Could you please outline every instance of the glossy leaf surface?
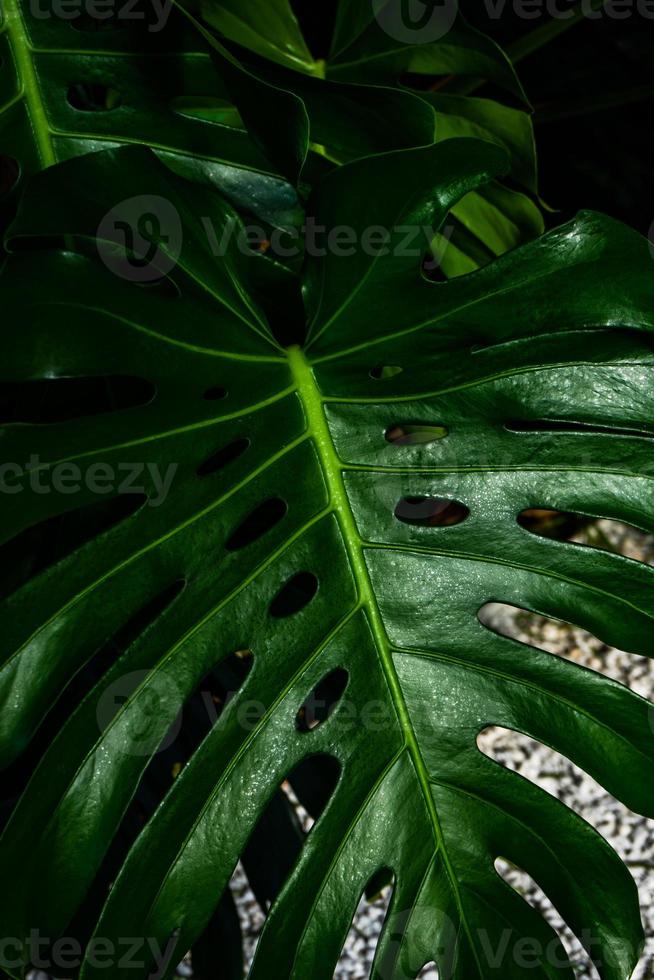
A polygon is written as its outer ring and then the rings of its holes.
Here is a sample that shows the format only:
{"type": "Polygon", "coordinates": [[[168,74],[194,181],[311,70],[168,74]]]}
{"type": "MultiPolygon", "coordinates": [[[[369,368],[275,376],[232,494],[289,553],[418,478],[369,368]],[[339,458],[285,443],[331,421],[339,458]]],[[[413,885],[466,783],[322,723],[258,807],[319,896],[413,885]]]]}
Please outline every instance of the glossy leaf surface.
{"type": "MultiPolygon", "coordinates": [[[[18,587],[5,584],[0,728],[5,762],[27,747],[52,703],[99,648],[147,608],[155,610],[62,723],[5,831],[0,849],[3,878],[16,884],[2,895],[0,913],[7,936],[63,935],[85,897],[155,750],[208,671],[238,652],[252,651],[251,670],[137,838],[99,912],[95,937],[147,936],[171,951],[166,977],[208,923],[262,813],[282,782],[307,758],[333,760],[334,789],[270,909],[251,977],[330,979],[359,899],[371,882],[393,878],[393,896],[372,975],[377,980],[413,980],[431,960],[452,980],[573,978],[550,926],[499,877],[493,863],[501,855],[531,874],[597,959],[602,980],[629,980],[643,941],[636,889],[625,867],[599,835],[559,801],[482,755],[475,738],[489,724],[521,731],[563,753],[638,812],[654,815],[654,764],[650,704],[599,674],[492,633],[476,615],[489,600],[506,602],[577,624],[627,652],[651,654],[653,570],[623,557],[533,535],[517,522],[524,509],[538,507],[617,519],[654,531],[651,469],[654,307],[647,242],[615,222],[591,213],[463,278],[436,284],[421,276],[420,257],[391,253],[309,256],[304,274],[308,334],[304,347],[281,348],[250,288],[264,259],[229,246],[217,263],[196,216],[208,215],[218,232],[235,218],[227,202],[170,175],[148,151],[130,148],[77,159],[35,178],[14,227],[1,284],[4,315],[21,327],[3,362],[3,381],[16,385],[111,377],[142,379],[156,389],[150,400],[132,382],[131,403],[88,418],[82,404],[48,425],[15,418],[2,432],[7,460],[37,456],[44,481],[57,464],[139,466],[145,500],[18,587]],[[127,195],[118,175],[129,171],[129,195],[158,195],[176,211],[184,235],[160,239],[155,265],[175,261],[158,285],[140,286],[128,258],[115,275],[116,246],[97,232],[104,215],[127,195]],[[328,691],[329,710],[312,720],[306,708],[313,693],[328,691]],[[544,951],[528,969],[515,951],[525,938],[544,951]],[[174,471],[165,493],[155,476],[174,471]]],[[[392,153],[346,165],[323,180],[310,208],[327,230],[346,224],[361,237],[367,227],[441,224],[461,197],[507,170],[506,154],[492,144],[452,139],[439,146],[392,153]]],[[[79,493],[35,493],[25,472],[26,489],[6,496],[1,530],[6,543],[40,522],[99,503],[87,480],[79,493]]],[[[152,962],[140,970],[116,967],[112,977],[148,977],[152,962]]],[[[91,956],[81,970],[84,980],[106,975],[91,956]]],[[[109,488],[108,504],[126,497],[109,488]]]]}

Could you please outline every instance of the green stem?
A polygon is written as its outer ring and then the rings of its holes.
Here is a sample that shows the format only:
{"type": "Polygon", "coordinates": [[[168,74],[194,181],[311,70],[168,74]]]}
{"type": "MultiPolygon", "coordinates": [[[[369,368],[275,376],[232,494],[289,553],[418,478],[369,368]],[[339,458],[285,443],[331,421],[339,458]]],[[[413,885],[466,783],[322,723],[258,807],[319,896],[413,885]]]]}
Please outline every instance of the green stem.
{"type": "Polygon", "coordinates": [[[422,791],[432,825],[436,850],[440,853],[467,931],[458,892],[457,880],[446,852],[443,833],[430,785],[430,777],[417,740],[395,666],[392,652],[369,574],[363,545],[343,480],[343,465],[337,453],[325,414],[323,398],[314,377],[313,370],[299,346],[291,346],[286,351],[297,392],[304,410],[308,432],[314,443],[328,489],[331,507],[337,518],[358,591],[359,601],[366,614],[379,655],[382,668],[404,737],[406,747],[422,791]]]}
{"type": "Polygon", "coordinates": [[[305,414],[309,433],[315,444],[327,485],[331,504],[339,523],[357,587],[360,602],[365,610],[379,653],[383,670],[396,708],[407,746],[412,757],[421,782],[437,833],[439,829],[432,796],[428,789],[429,781],[408,713],[385,630],[370,578],[361,540],[345,487],[341,462],[336,451],[324,411],[323,401],[311,368],[300,348],[295,346],[286,349],[290,367],[305,414]]]}
{"type": "Polygon", "coordinates": [[[39,154],[44,167],[54,165],[57,161],[53,146],[50,127],[45,109],[38,78],[33,61],[33,52],[19,5],[18,0],[4,0],[5,24],[11,48],[15,61],[18,78],[27,107],[39,154]]]}

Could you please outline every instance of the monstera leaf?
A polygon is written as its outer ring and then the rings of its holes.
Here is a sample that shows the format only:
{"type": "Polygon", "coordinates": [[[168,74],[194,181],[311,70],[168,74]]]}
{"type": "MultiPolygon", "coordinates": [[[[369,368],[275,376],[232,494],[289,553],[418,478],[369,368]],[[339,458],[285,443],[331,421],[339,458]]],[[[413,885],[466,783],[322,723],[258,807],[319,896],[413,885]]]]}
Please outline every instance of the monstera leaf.
{"type": "MultiPolygon", "coordinates": [[[[182,174],[217,185],[237,204],[276,224],[293,224],[298,208],[297,196],[270,158],[261,153],[242,127],[197,118],[185,111],[186,105],[204,97],[227,98],[227,91],[202,38],[168,2],[98,4],[96,17],[93,6],[66,7],[55,0],[9,0],[3,3],[0,46],[3,69],[0,114],[5,193],[20,186],[21,178],[64,159],[107,147],[128,143],[149,144],[168,165],[182,174]]],[[[261,112],[267,112],[275,90],[238,69],[243,89],[261,100],[261,112]]]]}
{"type": "MultiPolygon", "coordinates": [[[[489,39],[471,28],[456,11],[456,1],[435,8],[422,31],[405,26],[400,17],[402,5],[394,0],[340,2],[331,55],[326,61],[309,63],[289,54],[299,49],[297,22],[289,23],[286,0],[278,0],[266,6],[277,27],[270,36],[277,38],[270,51],[261,39],[263,21],[259,21],[259,30],[253,33],[254,9],[245,23],[235,19],[230,5],[216,0],[203,0],[198,9],[213,33],[198,25],[210,42],[221,48],[215,32],[225,41],[239,43],[233,54],[254,76],[300,98],[308,113],[309,139],[332,163],[344,163],[374,152],[427,144],[457,136],[477,136],[495,141],[511,154],[511,177],[520,190],[497,182],[467,196],[452,214],[443,234],[432,245],[440,269],[448,278],[471,271],[512,248],[541,234],[544,226],[541,212],[530,196],[536,192],[536,168],[533,129],[528,113],[493,100],[432,91],[441,75],[476,75],[506,89],[512,99],[526,100],[507,56],[489,39]],[[411,75],[425,79],[412,91],[408,86],[411,75]],[[285,23],[286,53],[278,29],[285,23]]],[[[220,117],[223,107],[218,99],[197,106],[198,113],[208,119],[220,117]]],[[[237,107],[247,109],[247,99],[236,85],[231,92],[237,107]]],[[[256,138],[266,120],[254,119],[248,127],[256,138]]]]}
{"type": "Polygon", "coordinates": [[[355,245],[308,255],[304,276],[306,335],[303,344],[282,348],[251,288],[267,259],[237,245],[235,214],[219,197],[170,174],[145,148],[112,150],[67,162],[34,178],[11,235],[2,281],[2,310],[15,331],[3,357],[4,459],[26,462],[3,467],[3,578],[2,757],[9,764],[58,724],[1,840],[2,892],[3,964],[14,977],[30,962],[30,936],[85,935],[84,980],[106,975],[107,954],[127,937],[141,937],[140,964],[112,961],[111,977],[166,976],[209,923],[234,869],[280,785],[313,759],[333,773],[328,799],[297,790],[315,821],[271,907],[252,969],[253,978],[330,978],[361,894],[374,883],[392,882],[393,895],[371,976],[413,980],[431,960],[452,980],[574,977],[552,929],[494,870],[501,855],[533,876],[591,952],[603,980],[628,980],[643,943],[636,889],[625,867],[601,837],[563,804],[480,753],[475,738],[489,724],[521,731],[565,754],[637,812],[654,814],[653,737],[648,702],[599,674],[493,633],[477,616],[484,603],[497,600],[576,624],[629,652],[651,654],[653,570],[621,556],[532,535],[517,520],[525,508],[542,507],[625,521],[654,532],[651,468],[654,309],[647,242],[615,222],[591,213],[463,278],[430,283],[405,245],[406,228],[440,224],[461,197],[507,170],[506,154],[489,143],[458,139],[354,162],[324,178],[309,210],[327,232],[347,227],[355,245]],[[180,711],[212,672],[228,663],[246,665],[214,725],[163,789],[157,807],[99,897],[94,885],[159,747],[165,751],[180,711]],[[136,251],[144,202],[159,222],[146,256],[136,251]],[[34,568],[16,558],[35,535],[43,545],[34,568]],[[207,221],[225,245],[218,261],[206,243],[207,221]],[[61,714],[71,690],[80,690],[75,709],[61,714]]]}

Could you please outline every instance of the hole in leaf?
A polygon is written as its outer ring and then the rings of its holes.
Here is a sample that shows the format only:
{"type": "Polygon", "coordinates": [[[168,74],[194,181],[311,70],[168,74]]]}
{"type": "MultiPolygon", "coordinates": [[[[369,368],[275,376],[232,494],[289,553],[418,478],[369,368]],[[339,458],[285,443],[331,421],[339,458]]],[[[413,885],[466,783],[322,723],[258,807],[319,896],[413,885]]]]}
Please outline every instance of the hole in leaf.
{"type": "MultiPolygon", "coordinates": [[[[242,977],[247,976],[255,954],[259,937],[265,923],[265,911],[261,909],[251,888],[241,860],[239,861],[229,882],[229,891],[233,897],[237,921],[232,928],[233,936],[230,946],[225,950],[226,956],[221,952],[221,960],[227,960],[232,948],[237,955],[241,953],[242,963],[238,963],[235,973],[226,973],[226,976],[242,977]],[[240,935],[236,937],[236,929],[240,935]]],[[[215,977],[216,948],[214,944],[207,952],[206,959],[211,968],[205,973],[200,973],[200,979],[215,977]]],[[[194,948],[193,955],[193,967],[196,962],[194,948]]]]}
{"type": "Polygon", "coordinates": [[[81,547],[134,515],[147,501],[147,495],[140,493],[118,495],[108,500],[99,501],[46,519],[27,528],[0,546],[0,597],[5,597],[24,585],[33,577],[59,562],[81,547]]]}
{"type": "MultiPolygon", "coordinates": [[[[477,736],[477,746],[482,754],[512,772],[521,774],[527,779],[554,797],[559,798],[565,791],[562,781],[574,771],[582,774],[569,759],[535,739],[520,732],[500,726],[488,725],[477,736]]],[[[605,793],[592,778],[583,774],[601,793],[605,793]]],[[[574,801],[566,801],[570,804],[574,805],[574,801]]]]}
{"type": "Polygon", "coordinates": [[[500,726],[489,725],[477,735],[477,747],[482,754],[512,773],[516,773],[536,786],[549,796],[561,801],[603,835],[626,863],[640,850],[625,840],[623,828],[606,820],[609,813],[614,817],[619,814],[626,827],[632,822],[631,812],[622,804],[616,804],[609,792],[589,774],[564,755],[543,742],[517,731],[500,726]]]}
{"type": "Polygon", "coordinates": [[[296,861],[304,843],[305,835],[299,818],[286,794],[279,788],[275,792],[259,819],[242,855],[243,864],[251,887],[261,908],[267,911],[281,890],[296,861]]]}
{"type": "Polygon", "coordinates": [[[416,980],[440,980],[440,975],[436,962],[432,961],[424,966],[417,975],[416,980]]]}
{"type": "Polygon", "coordinates": [[[298,731],[305,732],[312,731],[329,718],[346,690],[350,676],[347,671],[338,667],[322,679],[302,705],[296,717],[296,726],[298,731]]]}
{"type": "Polygon", "coordinates": [[[470,513],[468,508],[460,502],[438,497],[410,496],[401,499],[395,507],[395,517],[403,523],[410,525],[431,527],[442,526],[451,526],[459,524],[466,520],[470,513]]]}
{"type": "MultiPolygon", "coordinates": [[[[191,966],[186,962],[184,971],[178,967],[177,976],[208,980],[216,977],[216,951],[220,949],[220,968],[225,978],[240,978],[244,976],[243,939],[249,944],[251,933],[260,931],[259,922],[254,921],[253,910],[257,910],[255,898],[249,890],[242,867],[239,862],[208,924],[193,944],[190,954],[191,966]],[[234,898],[236,893],[239,897],[238,908],[234,898]],[[241,926],[240,915],[244,920],[241,926]]],[[[252,960],[248,956],[248,967],[252,960]]]]}
{"type": "Polygon", "coordinates": [[[197,475],[201,477],[209,475],[223,469],[232,462],[239,458],[250,446],[250,440],[247,438],[240,438],[230,443],[219,450],[206,459],[197,469],[197,475]]]}
{"type": "Polygon", "coordinates": [[[390,426],[385,433],[385,437],[388,442],[397,445],[427,445],[437,441],[447,436],[448,432],[447,427],[423,424],[409,424],[403,423],[390,426]]]}
{"type": "Polygon", "coordinates": [[[284,793],[290,802],[305,834],[309,832],[315,824],[315,820],[311,816],[296,795],[290,782],[287,780],[282,784],[281,789],[284,793]]]}
{"type": "MultiPolygon", "coordinates": [[[[395,883],[395,879],[390,869],[383,868],[374,873],[364,888],[354,913],[335,976],[347,975],[351,969],[353,957],[361,971],[361,976],[370,976],[374,954],[374,946],[370,941],[370,937],[380,935],[389,910],[395,883]]],[[[380,971],[382,976],[386,971],[380,971]]]]}
{"type": "Polygon", "coordinates": [[[171,782],[180,772],[221,716],[233,696],[242,688],[254,665],[254,659],[251,649],[241,649],[222,659],[203,679],[184,705],[180,724],[176,725],[173,740],[165,740],[166,748],[158,753],[164,759],[153,759],[150,764],[154,772],[159,772],[162,777],[158,780],[162,788],[161,800],[171,782]]]}
{"type": "MultiPolygon", "coordinates": [[[[422,276],[428,281],[434,283],[443,283],[450,279],[464,276],[475,269],[476,265],[486,265],[492,257],[485,249],[480,248],[477,238],[469,235],[450,211],[444,224],[439,229],[433,228],[428,245],[422,257],[421,268],[422,276]],[[463,238],[468,240],[468,249],[475,255],[463,255],[455,243],[463,238]],[[453,244],[452,239],[454,232],[456,235],[453,244]]],[[[461,203],[464,208],[465,197],[461,203]]]]}
{"type": "Polygon", "coordinates": [[[421,271],[424,278],[431,282],[446,282],[448,278],[443,269],[443,261],[445,257],[445,253],[448,243],[441,234],[434,235],[433,245],[427,251],[421,263],[421,271]]]}
{"type": "Polygon", "coordinates": [[[403,372],[403,368],[399,366],[387,365],[377,365],[372,368],[369,373],[370,377],[376,380],[384,380],[389,379],[403,372]]]}
{"type": "Polygon", "coordinates": [[[156,392],[155,385],[143,378],[132,376],[112,375],[93,377],[66,377],[39,379],[22,382],[12,382],[0,383],[0,424],[13,423],[52,424],[145,405],[152,401],[156,392]]]}
{"type": "Polygon", "coordinates": [[[5,154],[0,154],[0,199],[12,191],[19,181],[21,172],[19,162],[14,158],[5,154]]]}
{"type": "Polygon", "coordinates": [[[609,425],[598,425],[589,423],[564,420],[510,420],[505,423],[505,428],[509,431],[517,433],[552,433],[556,432],[567,433],[603,434],[617,436],[642,437],[652,437],[654,433],[628,428],[615,428],[609,425]]]}
{"type": "Polygon", "coordinates": [[[650,658],[621,651],[608,646],[591,633],[565,621],[543,616],[510,604],[495,602],[490,602],[481,607],[477,615],[481,624],[499,636],[525,643],[538,650],[571,660],[623,684],[636,693],[650,700],[654,700],[654,663],[650,658]]]}
{"type": "MultiPolygon", "coordinates": [[[[564,621],[546,617],[514,605],[498,602],[488,602],[479,609],[477,616],[480,623],[488,629],[500,636],[529,644],[545,652],[565,654],[569,645],[566,639],[566,634],[577,629],[564,621]]],[[[587,633],[586,637],[591,638],[592,634],[587,633]]]]}
{"type": "MultiPolygon", "coordinates": [[[[291,870],[296,858],[286,850],[282,855],[282,861],[271,869],[271,874],[265,875],[266,867],[276,855],[275,826],[267,821],[254,829],[251,839],[251,848],[236,868],[230,882],[230,890],[237,899],[236,906],[244,941],[243,958],[245,972],[237,971],[239,976],[247,974],[255,954],[259,935],[265,922],[265,914],[291,870]]],[[[304,772],[330,773],[334,776],[323,783],[322,788],[325,794],[320,810],[313,812],[312,816],[317,820],[331,797],[340,778],[341,768],[337,760],[330,756],[320,754],[306,758],[299,763],[282,783],[278,792],[281,797],[275,807],[276,815],[285,814],[287,818],[285,834],[294,827],[294,844],[298,854],[310,826],[304,826],[303,803],[298,809],[294,791],[299,798],[298,786],[303,787],[304,772]],[[292,815],[289,823],[289,808],[292,815]]],[[[211,965],[215,967],[215,946],[211,951],[211,965]]],[[[197,966],[193,952],[193,967],[197,966]]],[[[221,963],[226,959],[221,952],[221,963]]],[[[214,976],[212,971],[206,976],[214,976]]]]}
{"type": "Polygon", "coordinates": [[[523,510],[516,519],[520,526],[535,536],[567,542],[617,554],[646,563],[654,561],[654,540],[651,535],[632,525],[609,519],[597,519],[583,514],[536,508],[523,510]]]}
{"type": "Polygon", "coordinates": [[[245,661],[251,661],[253,657],[253,653],[250,649],[246,648],[247,649],[241,649],[235,652],[234,655],[237,659],[245,661]]]}
{"type": "Polygon", "coordinates": [[[269,608],[269,614],[275,618],[285,618],[299,612],[308,605],[317,592],[319,583],[317,578],[313,573],[301,572],[295,575],[285,584],[272,601],[269,608]]]}
{"type": "Polygon", "coordinates": [[[568,540],[593,519],[581,515],[549,509],[535,508],[528,508],[520,513],[517,518],[518,524],[526,530],[538,536],[559,540],[568,540]]]}
{"type": "MultiPolygon", "coordinates": [[[[542,889],[528,873],[505,858],[497,858],[494,863],[497,875],[526,902],[539,912],[554,929],[561,945],[559,949],[548,946],[547,956],[561,968],[568,963],[573,971],[575,977],[582,977],[586,980],[600,980],[600,975],[585,949],[574,935],[542,889]]],[[[538,968],[542,961],[542,954],[538,953],[538,943],[531,952],[530,944],[528,953],[521,952],[521,959],[527,971],[538,968]]],[[[506,962],[515,962],[517,952],[519,948],[511,945],[507,949],[506,962]]],[[[521,941],[516,935],[512,943],[521,941]]]]}
{"type": "Polygon", "coordinates": [[[239,550],[253,543],[267,533],[286,515],[288,508],[286,503],[279,498],[271,498],[258,506],[238,527],[232,534],[226,543],[225,548],[229,551],[239,550]]]}
{"type": "Polygon", "coordinates": [[[252,889],[261,907],[267,910],[278,895],[296,862],[306,838],[300,819],[291,801],[282,788],[287,783],[293,785],[295,773],[298,767],[295,767],[275,792],[259,819],[243,853],[243,864],[252,889]]]}
{"type": "Polygon", "coordinates": [[[226,388],[222,386],[215,386],[206,390],[203,395],[203,398],[207,400],[222,400],[227,397],[228,392],[226,388]]]}
{"type": "Polygon", "coordinates": [[[323,754],[309,756],[302,760],[296,767],[288,780],[302,807],[309,815],[312,821],[317,820],[324,811],[335,790],[341,776],[341,767],[338,761],[331,756],[323,754]]]}
{"type": "Polygon", "coordinates": [[[381,897],[383,892],[393,886],[394,876],[387,868],[382,868],[375,873],[371,878],[368,883],[365,890],[365,898],[369,903],[373,903],[381,897]]]}
{"type": "Polygon", "coordinates": [[[67,100],[71,107],[81,112],[99,112],[112,111],[121,105],[121,95],[117,90],[105,85],[94,83],[77,83],[70,86],[67,95],[67,100]]]}

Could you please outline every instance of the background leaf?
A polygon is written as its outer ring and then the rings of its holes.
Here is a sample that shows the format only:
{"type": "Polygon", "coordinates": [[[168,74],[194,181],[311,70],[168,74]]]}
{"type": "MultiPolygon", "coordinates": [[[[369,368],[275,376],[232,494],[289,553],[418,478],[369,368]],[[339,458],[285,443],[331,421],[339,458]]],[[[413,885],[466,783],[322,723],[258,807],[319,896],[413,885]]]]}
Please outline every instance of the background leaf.
{"type": "Polygon", "coordinates": [[[180,13],[168,7],[158,13],[153,7],[132,9],[130,18],[121,14],[122,4],[109,20],[87,20],[81,9],[72,21],[58,16],[58,7],[42,4],[38,12],[22,0],[7,0],[0,35],[0,50],[5,66],[0,128],[4,154],[16,161],[18,178],[11,190],[19,190],[20,178],[75,155],[125,143],[148,144],[176,171],[221,188],[237,204],[276,224],[295,221],[298,205],[296,194],[279,177],[280,170],[257,149],[243,129],[190,117],[175,110],[180,99],[226,96],[226,89],[214,67],[206,44],[180,13]]]}
{"type": "MultiPolygon", "coordinates": [[[[492,41],[471,28],[460,16],[452,17],[450,29],[431,43],[411,43],[411,37],[395,37],[386,30],[369,1],[339,4],[331,56],[324,61],[324,79],[273,66],[242,51],[234,51],[252,73],[301,99],[307,109],[311,143],[333,163],[340,164],[375,153],[430,144],[454,136],[473,136],[495,140],[508,149],[512,158],[511,178],[528,193],[507,187],[483,189],[458,204],[447,239],[435,240],[433,255],[439,273],[451,278],[485,265],[491,258],[534,238],[545,229],[539,205],[528,196],[536,194],[536,168],[533,132],[528,113],[489,99],[477,99],[451,94],[456,88],[457,76],[478,76],[505,88],[515,98],[525,101],[517,77],[505,55],[492,41]],[[437,90],[444,81],[448,83],[446,95],[437,90]]],[[[219,30],[219,4],[207,8],[209,22],[219,30]]],[[[315,184],[310,167],[306,168],[305,179],[315,184]]]]}
{"type": "Polygon", "coordinates": [[[316,68],[288,0],[253,0],[246,5],[234,0],[223,0],[219,3],[207,0],[200,5],[203,18],[227,38],[251,50],[280,64],[312,73],[316,68]]]}

